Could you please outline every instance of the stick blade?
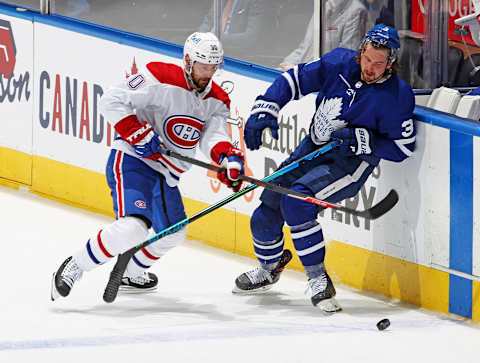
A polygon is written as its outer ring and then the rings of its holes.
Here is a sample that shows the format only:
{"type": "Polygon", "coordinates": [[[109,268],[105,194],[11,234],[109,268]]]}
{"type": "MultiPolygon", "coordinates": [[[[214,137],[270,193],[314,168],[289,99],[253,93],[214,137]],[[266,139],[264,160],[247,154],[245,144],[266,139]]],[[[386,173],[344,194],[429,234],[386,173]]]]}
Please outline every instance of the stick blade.
{"type": "Polygon", "coordinates": [[[377,204],[371,208],[365,211],[366,217],[373,220],[378,218],[382,216],[392,209],[397,203],[399,199],[398,193],[393,189],[387,194],[388,195],[377,204]]]}
{"type": "Polygon", "coordinates": [[[108,282],[103,295],[103,300],[107,303],[112,303],[116,299],[123,275],[126,269],[130,259],[133,255],[136,250],[132,252],[128,251],[126,253],[118,255],[117,261],[115,265],[110,274],[108,282]]]}

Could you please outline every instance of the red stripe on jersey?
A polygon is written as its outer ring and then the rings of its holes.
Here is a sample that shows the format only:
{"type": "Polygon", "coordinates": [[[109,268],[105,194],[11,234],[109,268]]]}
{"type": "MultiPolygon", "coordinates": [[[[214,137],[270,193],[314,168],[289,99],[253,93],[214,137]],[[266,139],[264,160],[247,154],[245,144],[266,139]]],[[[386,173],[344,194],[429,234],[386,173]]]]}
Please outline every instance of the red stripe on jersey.
{"type": "Polygon", "coordinates": [[[150,259],[154,260],[158,260],[160,257],[153,256],[153,255],[148,252],[145,248],[142,248],[142,251],[145,255],[147,257],[150,259]]]}
{"type": "Polygon", "coordinates": [[[212,86],[210,91],[205,98],[206,99],[211,97],[216,99],[220,101],[225,104],[228,109],[230,109],[230,100],[228,94],[218,85],[214,82],[212,82],[212,86]]]}
{"type": "Polygon", "coordinates": [[[97,241],[99,246],[101,250],[107,257],[111,258],[115,257],[109,253],[106,249],[102,242],[100,234],[101,234],[102,230],[100,230],[97,236],[97,241]]]}
{"type": "Polygon", "coordinates": [[[158,155],[158,159],[161,159],[163,161],[170,167],[179,173],[184,173],[185,171],[177,167],[164,157],[161,155],[157,153],[158,155]]]}
{"type": "Polygon", "coordinates": [[[190,91],[189,87],[188,87],[183,69],[179,66],[172,64],[160,62],[150,62],[145,66],[160,83],[168,84],[180,87],[190,91]]]}
{"type": "Polygon", "coordinates": [[[117,198],[118,216],[116,217],[122,217],[124,216],[123,193],[123,179],[122,177],[121,166],[123,158],[123,152],[119,151],[118,150],[115,157],[114,168],[114,175],[117,183],[116,188],[117,198]]]}

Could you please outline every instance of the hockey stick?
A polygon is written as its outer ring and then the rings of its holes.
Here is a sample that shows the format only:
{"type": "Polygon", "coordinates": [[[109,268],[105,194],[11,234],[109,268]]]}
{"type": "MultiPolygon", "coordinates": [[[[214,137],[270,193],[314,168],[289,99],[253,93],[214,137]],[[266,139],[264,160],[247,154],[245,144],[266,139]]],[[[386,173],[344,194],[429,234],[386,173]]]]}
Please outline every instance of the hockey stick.
{"type": "MultiPolygon", "coordinates": [[[[258,187],[255,183],[206,208],[190,217],[188,217],[165,229],[138,245],[118,256],[117,261],[112,270],[106,287],[103,296],[103,300],[108,303],[113,302],[117,296],[122,277],[131,258],[137,251],[162,238],[177,231],[187,225],[247,193],[258,187]]],[[[286,173],[296,168],[304,162],[312,159],[333,149],[339,143],[335,142],[331,142],[295,161],[281,169],[266,177],[262,181],[266,182],[286,173]]]]}
{"type": "MultiPolygon", "coordinates": [[[[393,208],[398,201],[398,195],[396,191],[392,189],[380,202],[370,208],[361,211],[323,200],[318,199],[309,195],[292,190],[264,180],[259,180],[255,178],[244,175],[240,175],[239,178],[252,184],[266,188],[278,193],[282,194],[313,204],[326,208],[330,208],[349,213],[353,215],[370,219],[377,219],[393,208]]],[[[177,153],[168,149],[160,148],[159,152],[176,159],[188,162],[195,165],[218,172],[224,171],[227,169],[186,156],[177,153]]],[[[337,145],[335,141],[333,147],[337,145]]]]}

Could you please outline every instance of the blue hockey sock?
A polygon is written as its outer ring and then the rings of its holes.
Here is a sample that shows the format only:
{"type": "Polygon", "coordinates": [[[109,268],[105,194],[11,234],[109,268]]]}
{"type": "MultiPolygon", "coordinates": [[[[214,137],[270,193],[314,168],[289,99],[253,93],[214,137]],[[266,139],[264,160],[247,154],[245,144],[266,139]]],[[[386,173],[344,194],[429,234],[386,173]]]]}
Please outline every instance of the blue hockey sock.
{"type": "Polygon", "coordinates": [[[284,243],[282,228],[284,223],[281,213],[268,207],[263,203],[253,212],[251,220],[251,232],[252,232],[255,255],[265,269],[270,270],[274,268],[276,263],[282,255],[284,243]]]}
{"type": "MultiPolygon", "coordinates": [[[[309,278],[317,277],[325,271],[323,263],[325,256],[325,244],[321,225],[316,220],[319,208],[312,204],[286,196],[283,196],[281,203],[282,213],[286,222],[290,228],[291,234],[295,248],[309,278]]],[[[305,194],[312,194],[304,185],[294,185],[292,189],[305,194]]]]}

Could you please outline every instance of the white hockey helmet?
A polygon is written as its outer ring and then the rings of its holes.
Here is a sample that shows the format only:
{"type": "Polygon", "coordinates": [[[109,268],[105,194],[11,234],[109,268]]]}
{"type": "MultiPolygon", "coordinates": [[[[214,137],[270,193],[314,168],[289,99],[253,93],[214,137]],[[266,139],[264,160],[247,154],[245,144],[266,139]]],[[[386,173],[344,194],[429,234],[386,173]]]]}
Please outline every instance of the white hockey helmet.
{"type": "Polygon", "coordinates": [[[199,32],[195,32],[188,37],[185,43],[183,53],[184,55],[184,67],[187,73],[190,74],[194,62],[197,61],[206,64],[212,64],[220,66],[223,62],[223,48],[221,43],[213,33],[209,32],[205,33],[199,32]],[[187,54],[189,57],[189,63],[187,64],[185,57],[187,54]]]}

